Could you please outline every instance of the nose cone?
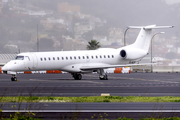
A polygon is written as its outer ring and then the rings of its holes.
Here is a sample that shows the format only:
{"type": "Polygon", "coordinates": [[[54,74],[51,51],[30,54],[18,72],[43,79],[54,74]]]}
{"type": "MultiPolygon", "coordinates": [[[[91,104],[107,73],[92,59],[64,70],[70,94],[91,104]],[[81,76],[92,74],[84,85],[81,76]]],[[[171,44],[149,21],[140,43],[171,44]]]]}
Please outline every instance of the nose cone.
{"type": "Polygon", "coordinates": [[[5,65],[2,67],[2,71],[8,71],[8,67],[9,66],[5,65]]]}

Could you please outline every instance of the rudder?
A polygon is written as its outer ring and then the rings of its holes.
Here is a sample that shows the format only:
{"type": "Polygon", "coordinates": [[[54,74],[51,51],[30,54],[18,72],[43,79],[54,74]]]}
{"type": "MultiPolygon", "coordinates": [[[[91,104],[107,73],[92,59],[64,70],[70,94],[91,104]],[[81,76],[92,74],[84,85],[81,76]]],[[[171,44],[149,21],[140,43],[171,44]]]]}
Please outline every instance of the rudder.
{"type": "Polygon", "coordinates": [[[141,29],[137,38],[135,42],[131,45],[129,46],[136,48],[142,49],[148,53],[149,48],[152,37],[152,29],[167,28],[172,28],[175,26],[162,26],[151,25],[147,26],[144,26],[146,27],[140,26],[131,26],[128,28],[141,28],[141,29]]]}

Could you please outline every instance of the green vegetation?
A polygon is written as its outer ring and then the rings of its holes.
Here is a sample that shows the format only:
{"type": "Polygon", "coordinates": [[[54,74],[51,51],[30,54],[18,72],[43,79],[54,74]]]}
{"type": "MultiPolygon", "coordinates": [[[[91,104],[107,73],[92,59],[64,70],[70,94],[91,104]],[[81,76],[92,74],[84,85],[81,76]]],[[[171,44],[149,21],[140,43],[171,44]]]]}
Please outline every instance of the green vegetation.
{"type": "MultiPolygon", "coordinates": [[[[0,115],[0,119],[3,120],[43,120],[41,119],[34,118],[36,117],[36,114],[34,113],[28,112],[22,115],[22,113],[18,112],[16,112],[16,113],[12,115],[11,113],[9,117],[10,118],[5,118],[1,117],[4,115],[0,115]]],[[[1,114],[2,112],[3,111],[0,112],[1,114]]]]}
{"type": "MultiPolygon", "coordinates": [[[[0,97],[0,101],[2,104],[6,102],[16,102],[21,104],[23,102],[60,102],[58,103],[67,102],[180,102],[180,97],[167,96],[163,97],[146,97],[138,96],[140,97],[134,96],[129,96],[125,97],[119,96],[101,96],[83,97],[54,97],[50,96],[44,97],[32,96],[26,97],[22,96],[14,97],[7,97],[3,96],[5,97],[0,97]]],[[[24,114],[18,112],[14,114],[12,114],[7,118],[8,117],[4,118],[3,116],[3,112],[4,111],[0,110],[0,119],[5,120],[42,120],[38,118],[43,118],[42,116],[40,117],[36,117],[38,116],[34,113],[28,112],[24,114]]],[[[107,120],[108,114],[104,113],[105,114],[96,114],[92,115],[89,119],[102,120],[106,119],[107,120]]],[[[176,117],[166,118],[155,118],[151,117],[153,118],[140,118],[140,120],[180,120],[180,118],[176,117]]],[[[123,117],[125,118],[113,119],[116,120],[135,120],[132,118],[127,118],[123,117]]],[[[76,117],[75,115],[74,119],[78,119],[77,115],[76,117]]],[[[13,106],[11,107],[15,107],[17,106],[13,106]]]]}
{"type": "Polygon", "coordinates": [[[31,96],[29,97],[20,96],[18,97],[0,97],[0,102],[32,102],[64,102],[180,102],[180,97],[167,96],[163,97],[146,97],[138,96],[140,97],[134,96],[129,96],[125,97],[119,96],[99,96],[83,97],[50,97],[52,96],[44,97],[31,96]]]}
{"type": "MultiPolygon", "coordinates": [[[[26,115],[22,115],[18,112],[16,113],[14,114],[16,115],[10,115],[10,118],[1,118],[1,120],[41,120],[43,119],[33,118],[34,117],[36,116],[34,114],[33,117],[31,117],[32,115],[30,116],[26,115]]],[[[178,117],[163,118],[156,118],[150,117],[152,118],[141,118],[138,120],[180,120],[180,118],[178,117]]],[[[109,115],[105,113],[103,114],[102,115],[100,114],[96,115],[95,113],[91,118],[91,119],[98,120],[110,120],[105,118],[109,115]]],[[[133,118],[129,118],[123,117],[124,118],[113,119],[116,120],[134,120],[133,118]]],[[[78,120],[78,118],[76,117],[71,118],[74,120],[78,120]]],[[[85,119],[88,120],[90,119],[85,119]]],[[[28,112],[27,114],[29,114],[28,112]]]]}
{"type": "MultiPolygon", "coordinates": [[[[169,118],[142,118],[139,120],[180,120],[180,118],[176,117],[173,117],[169,118]]],[[[119,120],[119,119],[118,118],[118,120],[119,120]]]]}
{"type": "Polygon", "coordinates": [[[99,42],[95,40],[90,40],[92,41],[88,42],[87,49],[89,50],[93,50],[97,49],[101,47],[99,44],[99,42]]]}
{"type": "Polygon", "coordinates": [[[15,113],[14,117],[13,115],[10,115],[10,118],[9,119],[5,119],[5,120],[40,120],[40,119],[33,118],[36,115],[34,113],[30,113],[30,114],[28,113],[29,115],[21,115],[19,112],[15,113]],[[32,114],[32,115],[31,115],[32,114]],[[33,116],[33,117],[32,116],[33,116]]]}
{"type": "MultiPolygon", "coordinates": [[[[3,120],[42,120],[43,118],[43,116],[39,116],[38,118],[37,114],[30,112],[22,113],[20,112],[12,113],[8,116],[5,115],[4,117],[2,110],[0,108],[0,119],[3,120]]],[[[105,118],[109,117],[108,116],[108,114],[106,113],[93,113],[92,117],[91,115],[91,118],[88,119],[87,117],[86,120],[92,119],[97,120],[110,120],[105,118]]],[[[149,118],[145,117],[146,118],[141,118],[138,120],[180,120],[180,118],[178,117],[162,118],[161,117],[155,118],[153,117],[149,118]]],[[[134,120],[133,118],[129,118],[123,117],[124,118],[112,119],[115,120],[134,120]]],[[[81,118],[78,118],[78,114],[80,114],[78,113],[77,114],[76,113],[74,117],[73,115],[71,119],[73,120],[77,120],[81,118]]],[[[61,118],[62,120],[64,119],[62,118],[61,118]]]]}

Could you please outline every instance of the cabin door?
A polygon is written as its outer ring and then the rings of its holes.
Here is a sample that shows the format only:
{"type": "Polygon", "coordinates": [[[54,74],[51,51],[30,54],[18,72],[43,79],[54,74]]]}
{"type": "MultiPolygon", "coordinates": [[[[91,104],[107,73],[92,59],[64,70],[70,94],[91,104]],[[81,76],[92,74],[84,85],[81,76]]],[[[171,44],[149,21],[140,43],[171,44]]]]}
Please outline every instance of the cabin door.
{"type": "Polygon", "coordinates": [[[37,68],[38,64],[38,60],[37,56],[33,53],[31,53],[31,55],[33,59],[33,68],[32,66],[33,69],[37,68]]]}

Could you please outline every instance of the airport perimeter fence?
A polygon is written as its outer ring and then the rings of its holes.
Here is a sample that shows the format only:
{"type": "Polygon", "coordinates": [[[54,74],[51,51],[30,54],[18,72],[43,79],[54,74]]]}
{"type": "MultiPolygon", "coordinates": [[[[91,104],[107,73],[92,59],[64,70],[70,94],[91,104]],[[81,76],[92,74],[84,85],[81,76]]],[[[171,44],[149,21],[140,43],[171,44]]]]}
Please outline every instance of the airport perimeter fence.
{"type": "MultiPolygon", "coordinates": [[[[152,66],[152,72],[157,73],[179,73],[180,71],[180,66],[152,66]]],[[[151,66],[140,66],[136,67],[132,67],[132,71],[135,72],[151,72],[151,66]]]]}

